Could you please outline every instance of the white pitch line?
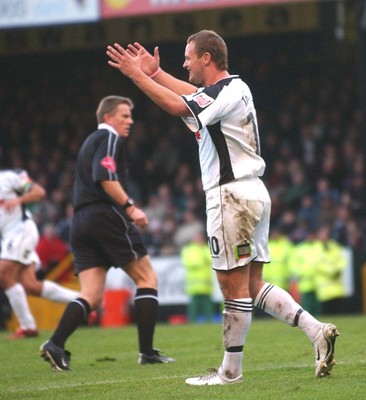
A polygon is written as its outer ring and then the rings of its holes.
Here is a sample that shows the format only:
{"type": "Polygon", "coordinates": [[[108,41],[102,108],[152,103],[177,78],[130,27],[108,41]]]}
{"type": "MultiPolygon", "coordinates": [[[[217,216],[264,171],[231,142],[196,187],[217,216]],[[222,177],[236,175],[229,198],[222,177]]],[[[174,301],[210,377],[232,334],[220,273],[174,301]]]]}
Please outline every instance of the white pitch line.
{"type": "MultiPolygon", "coordinates": [[[[121,384],[134,380],[134,377],[129,379],[107,380],[94,382],[72,383],[63,383],[59,385],[39,386],[31,388],[32,391],[36,391],[57,390],[67,388],[80,387],[93,386],[97,386],[111,384],[121,384]]],[[[245,372],[268,371],[273,370],[290,369],[288,368],[294,369],[311,368],[315,366],[311,364],[304,364],[300,365],[296,364],[287,364],[285,365],[277,366],[273,367],[273,366],[253,368],[253,367],[245,369],[245,372]]],[[[166,376],[154,377],[147,379],[150,381],[154,381],[182,379],[183,382],[187,377],[182,375],[177,375],[173,376],[166,376]]],[[[366,364],[366,360],[353,360],[350,362],[337,362],[337,365],[345,365],[366,364]]],[[[21,388],[11,388],[6,392],[13,394],[25,392],[29,391],[29,387],[23,389],[21,388]]],[[[54,372],[57,373],[63,373],[67,374],[71,372],[54,372]]]]}

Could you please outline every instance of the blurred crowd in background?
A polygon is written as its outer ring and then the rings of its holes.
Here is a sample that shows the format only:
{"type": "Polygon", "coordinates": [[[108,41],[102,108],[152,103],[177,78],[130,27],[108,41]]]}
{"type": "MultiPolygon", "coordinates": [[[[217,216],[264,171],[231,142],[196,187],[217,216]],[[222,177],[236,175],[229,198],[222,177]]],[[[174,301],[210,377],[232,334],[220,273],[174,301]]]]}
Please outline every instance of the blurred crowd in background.
{"type": "MultiPolygon", "coordinates": [[[[205,200],[201,185],[196,141],[183,123],[161,111],[117,72],[108,67],[104,49],[89,52],[22,56],[22,64],[16,56],[4,60],[0,77],[0,99],[2,106],[0,125],[0,168],[26,168],[32,178],[44,186],[48,194],[47,200],[32,209],[42,236],[40,244],[47,252],[53,242],[57,249],[40,255],[46,269],[59,261],[51,258],[57,253],[59,259],[67,251],[69,226],[72,210],[70,202],[75,160],[80,144],[96,127],[95,111],[101,97],[112,94],[130,97],[135,103],[133,127],[128,140],[130,185],[129,193],[145,210],[151,223],[143,232],[146,244],[152,256],[178,254],[183,246],[198,232],[205,228],[205,200]]],[[[342,245],[360,248],[366,246],[366,198],[364,146],[361,128],[362,116],[358,103],[356,54],[353,47],[317,35],[293,34],[272,37],[244,38],[227,41],[229,49],[229,71],[242,77],[251,88],[257,110],[262,153],[267,165],[264,179],[272,199],[272,224],[294,243],[305,241],[309,234],[323,225],[329,227],[331,237],[342,245]]],[[[162,68],[186,80],[187,74],[183,69],[184,44],[159,44],[162,68]]]]}

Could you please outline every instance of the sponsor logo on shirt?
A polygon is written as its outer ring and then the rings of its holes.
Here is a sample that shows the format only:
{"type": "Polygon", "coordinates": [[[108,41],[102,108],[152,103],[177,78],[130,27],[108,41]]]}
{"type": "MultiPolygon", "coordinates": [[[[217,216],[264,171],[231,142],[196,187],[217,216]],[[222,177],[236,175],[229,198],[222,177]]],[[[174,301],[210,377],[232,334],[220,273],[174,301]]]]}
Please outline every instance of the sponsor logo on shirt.
{"type": "Polygon", "coordinates": [[[104,157],[100,162],[101,165],[105,168],[113,173],[116,173],[117,167],[116,169],[116,164],[113,158],[111,157],[104,157]]]}
{"type": "Polygon", "coordinates": [[[196,131],[195,134],[196,139],[198,142],[201,138],[201,136],[200,131],[196,131]]]}
{"type": "Polygon", "coordinates": [[[208,96],[207,94],[203,93],[199,93],[193,97],[193,99],[201,108],[205,108],[206,107],[210,104],[214,102],[214,99],[208,96]]]}

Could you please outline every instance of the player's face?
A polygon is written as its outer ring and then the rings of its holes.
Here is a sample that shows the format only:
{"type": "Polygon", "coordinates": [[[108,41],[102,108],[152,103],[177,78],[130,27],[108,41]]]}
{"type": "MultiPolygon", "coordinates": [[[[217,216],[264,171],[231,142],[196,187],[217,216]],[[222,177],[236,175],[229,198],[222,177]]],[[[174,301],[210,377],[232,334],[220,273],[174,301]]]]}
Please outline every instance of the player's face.
{"type": "Polygon", "coordinates": [[[122,137],[128,137],[130,129],[133,122],[132,115],[130,107],[126,104],[119,104],[113,114],[107,114],[105,117],[105,122],[112,126],[118,133],[122,137]]]}
{"type": "Polygon", "coordinates": [[[204,82],[204,56],[198,57],[195,50],[195,46],[194,42],[191,42],[186,45],[185,54],[185,60],[183,66],[189,73],[189,81],[194,84],[198,85],[202,85],[204,82]]]}

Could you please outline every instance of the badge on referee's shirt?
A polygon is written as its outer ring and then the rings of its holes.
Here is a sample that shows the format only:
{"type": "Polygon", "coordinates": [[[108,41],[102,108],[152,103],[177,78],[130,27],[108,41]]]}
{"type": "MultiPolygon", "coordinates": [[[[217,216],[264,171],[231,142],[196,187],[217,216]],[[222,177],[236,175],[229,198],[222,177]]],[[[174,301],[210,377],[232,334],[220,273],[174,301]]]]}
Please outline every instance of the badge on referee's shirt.
{"type": "Polygon", "coordinates": [[[234,246],[234,251],[236,260],[243,259],[249,257],[251,254],[251,246],[249,242],[244,243],[240,244],[234,246]]]}
{"type": "Polygon", "coordinates": [[[115,174],[117,169],[115,161],[112,157],[104,157],[100,162],[101,165],[105,168],[115,174]]]}

